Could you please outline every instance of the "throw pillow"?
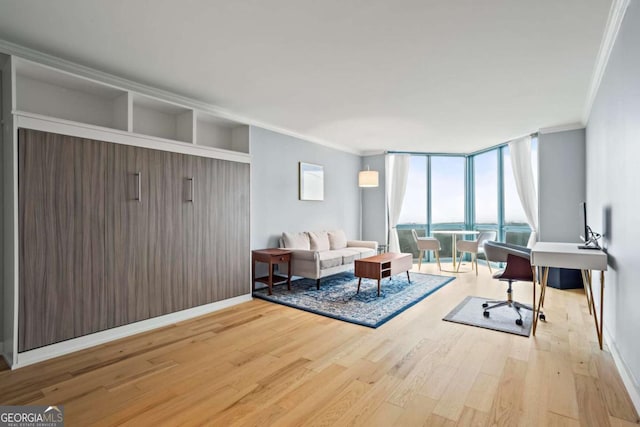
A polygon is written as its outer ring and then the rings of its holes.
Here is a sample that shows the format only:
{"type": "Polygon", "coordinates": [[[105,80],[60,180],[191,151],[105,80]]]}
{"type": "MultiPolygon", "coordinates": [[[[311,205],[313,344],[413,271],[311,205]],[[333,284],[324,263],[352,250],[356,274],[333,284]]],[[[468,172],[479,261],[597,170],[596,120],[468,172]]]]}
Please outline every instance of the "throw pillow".
{"type": "Polygon", "coordinates": [[[329,231],[328,233],[330,245],[330,250],[342,249],[347,247],[347,239],[345,234],[343,230],[338,230],[334,231],[329,231]]]}
{"type": "Polygon", "coordinates": [[[284,247],[288,249],[299,249],[310,250],[310,242],[308,234],[305,232],[299,232],[291,233],[283,232],[282,236],[283,238],[284,247]]]}
{"type": "Polygon", "coordinates": [[[325,231],[318,232],[309,232],[310,244],[310,249],[316,251],[325,251],[330,250],[330,245],[328,233],[325,231]]]}

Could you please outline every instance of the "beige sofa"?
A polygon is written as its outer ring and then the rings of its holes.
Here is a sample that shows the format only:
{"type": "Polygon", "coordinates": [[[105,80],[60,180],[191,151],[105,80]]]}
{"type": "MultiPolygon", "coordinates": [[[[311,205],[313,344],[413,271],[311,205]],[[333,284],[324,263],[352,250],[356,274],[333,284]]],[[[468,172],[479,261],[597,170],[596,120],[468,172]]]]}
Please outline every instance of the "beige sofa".
{"type": "Polygon", "coordinates": [[[280,248],[292,249],[292,275],[316,279],[317,288],[320,289],[320,279],[338,273],[353,269],[355,260],[372,256],[377,254],[378,243],[374,241],[365,241],[347,240],[343,230],[329,231],[283,233],[280,243],[280,248]]]}

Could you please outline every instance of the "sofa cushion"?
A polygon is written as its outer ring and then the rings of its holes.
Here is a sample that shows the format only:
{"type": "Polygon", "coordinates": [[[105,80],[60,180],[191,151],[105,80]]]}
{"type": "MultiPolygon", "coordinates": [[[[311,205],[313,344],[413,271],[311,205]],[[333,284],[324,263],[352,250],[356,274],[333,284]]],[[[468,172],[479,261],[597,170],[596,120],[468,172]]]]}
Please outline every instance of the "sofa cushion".
{"type": "Polygon", "coordinates": [[[330,249],[333,250],[342,249],[347,247],[347,239],[345,234],[343,230],[336,230],[334,231],[329,231],[328,234],[330,245],[330,249]]]}
{"type": "Polygon", "coordinates": [[[292,233],[282,232],[284,247],[288,249],[302,249],[309,250],[311,249],[309,235],[305,232],[298,232],[292,233]]]}
{"type": "Polygon", "coordinates": [[[345,249],[335,250],[332,251],[332,253],[338,254],[342,256],[342,264],[349,264],[353,263],[356,259],[360,259],[361,255],[359,251],[355,251],[349,248],[345,249]]]}
{"type": "Polygon", "coordinates": [[[308,233],[310,241],[310,249],[317,251],[326,251],[330,250],[330,245],[328,233],[325,231],[320,231],[318,232],[310,232],[308,233]]]}
{"type": "Polygon", "coordinates": [[[324,251],[318,253],[319,259],[320,268],[325,269],[339,266],[343,264],[343,259],[341,254],[336,251],[324,251]]]}
{"type": "Polygon", "coordinates": [[[358,252],[360,255],[359,259],[361,258],[365,258],[367,257],[376,255],[377,251],[370,248],[364,247],[348,247],[347,249],[349,250],[358,252]]]}

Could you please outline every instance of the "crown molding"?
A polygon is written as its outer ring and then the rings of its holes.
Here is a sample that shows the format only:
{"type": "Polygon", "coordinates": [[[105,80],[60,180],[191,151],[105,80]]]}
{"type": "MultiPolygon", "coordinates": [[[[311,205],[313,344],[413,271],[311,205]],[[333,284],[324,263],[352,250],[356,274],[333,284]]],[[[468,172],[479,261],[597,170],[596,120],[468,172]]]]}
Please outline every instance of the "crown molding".
{"type": "Polygon", "coordinates": [[[613,0],[609,13],[603,36],[593,72],[586,100],[585,108],[583,112],[582,122],[587,124],[593,104],[602,80],[608,62],[624,17],[627,8],[631,0],[613,0]]]}
{"type": "Polygon", "coordinates": [[[541,134],[547,134],[568,131],[577,130],[586,128],[584,124],[579,122],[574,122],[576,123],[572,123],[561,125],[553,126],[551,127],[541,128],[538,133],[541,134]]]}
{"type": "Polygon", "coordinates": [[[386,154],[386,151],[384,150],[365,150],[360,153],[362,157],[364,157],[382,155],[386,154]]]}
{"type": "Polygon", "coordinates": [[[0,53],[12,55],[44,65],[124,89],[132,91],[191,108],[223,118],[244,124],[261,128],[340,151],[361,156],[361,151],[332,142],[317,138],[292,130],[253,119],[217,106],[186,97],[182,95],[143,84],[85,66],[33,49],[0,39],[0,53]]]}

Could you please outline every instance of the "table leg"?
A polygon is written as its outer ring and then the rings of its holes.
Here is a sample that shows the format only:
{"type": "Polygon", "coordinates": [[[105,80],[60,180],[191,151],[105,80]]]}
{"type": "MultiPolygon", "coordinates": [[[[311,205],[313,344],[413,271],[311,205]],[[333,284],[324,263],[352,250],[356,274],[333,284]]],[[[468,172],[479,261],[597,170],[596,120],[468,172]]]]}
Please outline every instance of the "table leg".
{"type": "Polygon", "coordinates": [[[456,262],[457,254],[456,235],[454,234],[452,234],[452,248],[453,270],[456,271],[456,262]]]}
{"type": "Polygon", "coordinates": [[[409,283],[411,283],[409,272],[410,271],[405,272],[407,273],[407,278],[409,283]]]}
{"type": "Polygon", "coordinates": [[[291,291],[291,281],[292,275],[291,260],[291,256],[289,257],[288,266],[288,278],[287,280],[288,290],[291,291]]]}
{"type": "Polygon", "coordinates": [[[273,270],[274,266],[270,261],[269,266],[268,286],[268,295],[272,295],[273,279],[273,270]]]}
{"type": "Polygon", "coordinates": [[[255,287],[256,271],[256,263],[255,258],[252,258],[252,291],[255,291],[255,287]]]}
{"type": "Polygon", "coordinates": [[[548,273],[549,267],[543,267],[541,288],[539,301],[536,308],[534,300],[534,311],[533,316],[534,314],[533,322],[532,335],[535,336],[538,320],[539,315],[541,310],[545,290],[547,285],[548,273]]]}
{"type": "Polygon", "coordinates": [[[379,298],[380,294],[380,290],[381,286],[380,283],[380,279],[377,279],[378,284],[377,295],[379,298]]]}
{"type": "Polygon", "coordinates": [[[361,283],[362,277],[360,277],[358,281],[358,284],[357,293],[359,293],[361,283]]]}

